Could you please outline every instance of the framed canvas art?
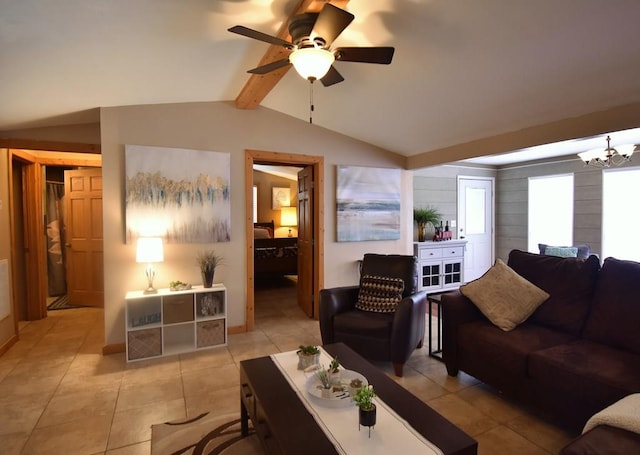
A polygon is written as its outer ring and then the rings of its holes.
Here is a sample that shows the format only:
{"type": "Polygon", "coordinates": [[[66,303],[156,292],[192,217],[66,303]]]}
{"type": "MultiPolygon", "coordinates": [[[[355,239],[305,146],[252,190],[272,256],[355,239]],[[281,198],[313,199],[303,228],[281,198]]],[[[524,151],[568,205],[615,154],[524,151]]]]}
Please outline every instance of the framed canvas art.
{"type": "Polygon", "coordinates": [[[162,236],[167,243],[206,243],[230,241],[230,155],[226,153],[173,148],[125,145],[125,153],[126,193],[125,197],[126,235],[126,243],[133,241],[140,236],[162,236]]]}
{"type": "Polygon", "coordinates": [[[290,188],[286,187],[272,187],[272,210],[278,210],[282,207],[286,207],[290,206],[290,202],[291,198],[290,193],[290,188]]]}
{"type": "Polygon", "coordinates": [[[344,242],[379,240],[396,240],[400,238],[400,197],[401,175],[400,169],[347,166],[339,165],[337,169],[337,215],[337,242],[344,242]]]}

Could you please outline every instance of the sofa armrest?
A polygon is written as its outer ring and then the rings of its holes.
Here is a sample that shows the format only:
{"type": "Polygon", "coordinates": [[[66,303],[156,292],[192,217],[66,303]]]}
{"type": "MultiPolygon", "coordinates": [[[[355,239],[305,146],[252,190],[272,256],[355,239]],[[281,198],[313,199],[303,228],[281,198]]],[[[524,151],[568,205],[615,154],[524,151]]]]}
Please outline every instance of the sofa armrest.
{"type": "Polygon", "coordinates": [[[319,297],[319,321],[322,340],[323,344],[329,344],[334,342],[333,318],[336,314],[351,310],[354,308],[358,298],[359,286],[346,286],[320,290],[319,297]]]}
{"type": "Polygon", "coordinates": [[[421,345],[424,338],[425,330],[426,292],[422,291],[413,294],[402,299],[398,305],[395,312],[391,336],[391,359],[393,363],[404,364],[416,347],[421,345]]]}
{"type": "Polygon", "coordinates": [[[443,314],[443,357],[449,376],[456,376],[458,372],[457,349],[458,327],[463,324],[478,320],[486,319],[484,316],[472,302],[458,291],[446,293],[441,296],[441,303],[443,314]]]}

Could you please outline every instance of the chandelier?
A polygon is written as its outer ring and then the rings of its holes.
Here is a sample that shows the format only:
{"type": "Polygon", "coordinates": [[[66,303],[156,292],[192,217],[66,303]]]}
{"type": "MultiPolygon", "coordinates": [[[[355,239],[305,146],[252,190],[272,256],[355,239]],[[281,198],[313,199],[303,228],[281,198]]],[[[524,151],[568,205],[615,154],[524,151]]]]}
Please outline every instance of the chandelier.
{"type": "Polygon", "coordinates": [[[640,147],[633,144],[629,144],[621,145],[616,148],[611,147],[610,144],[611,138],[607,135],[607,147],[604,149],[592,149],[578,154],[579,158],[587,165],[599,168],[608,168],[612,166],[618,166],[626,162],[631,161],[631,157],[635,151],[640,150],[640,147]]]}

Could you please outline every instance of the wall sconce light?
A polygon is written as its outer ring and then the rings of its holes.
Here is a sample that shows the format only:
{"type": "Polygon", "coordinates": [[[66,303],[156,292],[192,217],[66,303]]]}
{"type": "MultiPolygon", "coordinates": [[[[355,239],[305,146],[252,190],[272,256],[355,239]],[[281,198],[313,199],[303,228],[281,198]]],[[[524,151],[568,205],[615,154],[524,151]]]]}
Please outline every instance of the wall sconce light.
{"type": "Polygon", "coordinates": [[[149,285],[143,294],[153,294],[158,292],[153,286],[153,279],[155,278],[156,272],[152,264],[159,262],[164,262],[162,237],[141,237],[137,239],[136,262],[139,263],[146,263],[148,264],[145,270],[145,274],[149,285]]]}
{"type": "Polygon", "coordinates": [[[297,213],[297,207],[282,207],[281,210],[281,223],[280,221],[281,226],[289,228],[288,233],[288,237],[292,237],[292,227],[298,226],[297,213]]]}

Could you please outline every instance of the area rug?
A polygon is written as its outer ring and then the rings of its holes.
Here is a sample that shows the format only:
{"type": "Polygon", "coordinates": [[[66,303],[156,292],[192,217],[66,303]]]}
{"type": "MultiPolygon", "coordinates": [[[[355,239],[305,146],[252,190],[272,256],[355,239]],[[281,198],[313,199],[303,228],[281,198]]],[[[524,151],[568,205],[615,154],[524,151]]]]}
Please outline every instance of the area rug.
{"type": "Polygon", "coordinates": [[[76,308],[80,308],[81,307],[69,304],[69,300],[67,295],[64,295],[57,298],[57,299],[47,306],[47,310],[56,310],[76,308]]]}
{"type": "Polygon", "coordinates": [[[238,413],[224,414],[218,414],[204,413],[194,418],[180,421],[175,421],[152,425],[151,450],[151,455],[260,455],[264,454],[260,442],[249,422],[249,434],[246,438],[241,436],[240,419],[238,413]]]}

